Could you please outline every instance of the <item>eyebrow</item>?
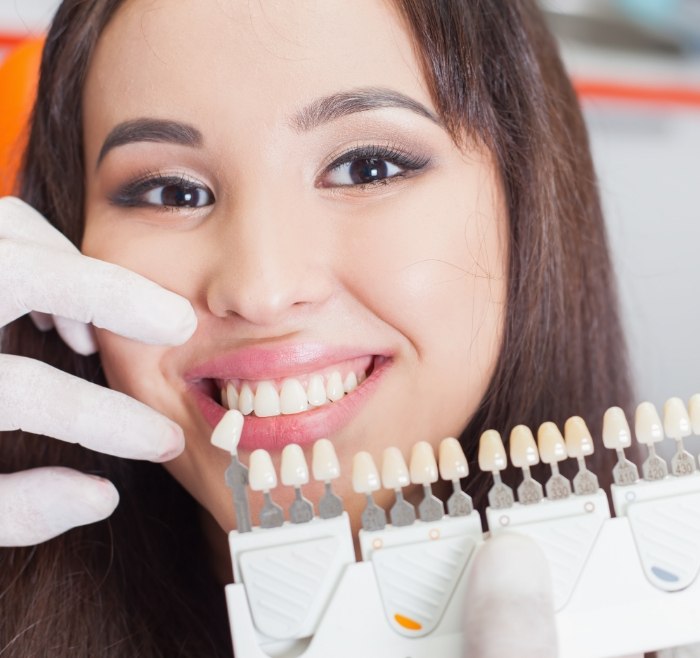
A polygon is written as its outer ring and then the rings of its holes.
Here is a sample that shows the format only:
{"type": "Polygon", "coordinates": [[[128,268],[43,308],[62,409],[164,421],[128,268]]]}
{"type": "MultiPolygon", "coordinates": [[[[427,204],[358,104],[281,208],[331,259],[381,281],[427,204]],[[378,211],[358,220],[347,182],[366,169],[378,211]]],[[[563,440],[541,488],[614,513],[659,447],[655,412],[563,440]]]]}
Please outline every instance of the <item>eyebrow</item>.
{"type": "MultiPolygon", "coordinates": [[[[294,114],[289,121],[291,125],[297,132],[307,132],[321,125],[355,113],[390,107],[406,109],[430,120],[438,125],[442,125],[441,120],[423,104],[400,92],[386,88],[367,87],[332,94],[316,100],[294,114]]],[[[171,120],[148,118],[139,118],[117,124],[108,134],[100,150],[96,164],[97,168],[111,149],[130,143],[145,142],[168,143],[193,147],[200,147],[204,140],[201,132],[191,125],[171,120]]]]}
{"type": "Polygon", "coordinates": [[[117,124],[108,134],[99,152],[96,165],[98,167],[108,152],[116,147],[135,142],[147,142],[168,143],[194,147],[202,146],[203,140],[202,133],[191,125],[170,120],[147,118],[140,118],[117,124]]]}
{"type": "Polygon", "coordinates": [[[329,95],[313,102],[293,115],[290,122],[293,128],[299,132],[306,132],[326,123],[354,113],[389,107],[395,107],[409,110],[421,116],[429,119],[438,125],[443,125],[435,113],[419,102],[404,94],[388,88],[366,87],[329,95]]]}

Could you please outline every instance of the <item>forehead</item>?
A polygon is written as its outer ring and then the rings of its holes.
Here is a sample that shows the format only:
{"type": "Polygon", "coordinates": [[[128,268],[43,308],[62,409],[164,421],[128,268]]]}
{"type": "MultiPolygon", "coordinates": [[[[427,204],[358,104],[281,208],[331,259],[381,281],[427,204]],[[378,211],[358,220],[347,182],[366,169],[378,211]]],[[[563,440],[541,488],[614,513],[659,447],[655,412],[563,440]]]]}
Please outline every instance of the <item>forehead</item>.
{"type": "Polygon", "coordinates": [[[271,123],[316,97],[355,87],[388,86],[430,106],[430,98],[405,28],[391,4],[376,0],[128,0],[119,10],[102,34],[88,74],[85,91],[86,119],[95,121],[94,111],[99,111],[99,122],[107,126],[146,113],[155,116],[172,116],[195,123],[209,121],[253,118],[271,123]]]}

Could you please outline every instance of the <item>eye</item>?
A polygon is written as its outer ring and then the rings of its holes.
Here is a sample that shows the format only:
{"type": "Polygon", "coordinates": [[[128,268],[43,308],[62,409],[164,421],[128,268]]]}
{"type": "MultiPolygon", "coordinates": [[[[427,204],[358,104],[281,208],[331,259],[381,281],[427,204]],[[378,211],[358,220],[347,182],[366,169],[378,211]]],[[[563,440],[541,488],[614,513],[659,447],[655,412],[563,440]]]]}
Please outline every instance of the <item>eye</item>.
{"type": "Polygon", "coordinates": [[[400,174],[404,171],[401,167],[394,163],[389,161],[377,158],[364,158],[360,159],[356,159],[338,166],[329,172],[328,181],[332,186],[364,185],[377,182],[400,174]]]}
{"type": "Polygon", "coordinates": [[[158,174],[150,174],[127,184],[109,198],[114,205],[125,207],[151,207],[159,209],[192,209],[212,205],[215,201],[214,195],[210,188],[202,183],[184,176],[166,176],[158,174]]]}
{"type": "Polygon", "coordinates": [[[334,160],[326,169],[318,184],[320,187],[335,188],[352,187],[363,189],[380,184],[386,184],[420,170],[428,164],[429,158],[422,156],[410,154],[391,147],[375,145],[368,145],[355,148],[343,154],[334,160]]]}
{"type": "Polygon", "coordinates": [[[186,207],[195,208],[213,204],[213,196],[209,189],[205,187],[183,182],[184,183],[162,185],[155,187],[143,195],[143,199],[147,205],[175,207],[186,207]]]}

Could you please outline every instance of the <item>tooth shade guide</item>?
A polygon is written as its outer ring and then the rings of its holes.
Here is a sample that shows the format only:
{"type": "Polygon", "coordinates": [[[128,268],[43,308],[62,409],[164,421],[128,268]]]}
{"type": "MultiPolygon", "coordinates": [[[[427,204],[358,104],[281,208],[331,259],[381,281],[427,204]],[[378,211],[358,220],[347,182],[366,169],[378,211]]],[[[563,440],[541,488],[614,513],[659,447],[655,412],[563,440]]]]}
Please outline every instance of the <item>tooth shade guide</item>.
{"type": "Polygon", "coordinates": [[[684,448],[683,438],[691,434],[691,422],[684,403],[680,398],[675,397],[667,400],[664,406],[664,431],[667,437],[676,441],[676,451],[671,460],[671,473],[675,476],[683,476],[693,474],[696,469],[695,458],[684,448]]]}
{"type": "Polygon", "coordinates": [[[588,469],[584,458],[594,452],[594,443],[589,430],[584,420],[578,416],[572,416],[564,424],[564,438],[568,457],[577,459],[578,471],[573,480],[573,489],[575,494],[580,496],[594,494],[599,490],[598,477],[588,469]]]}
{"type": "Polygon", "coordinates": [[[228,452],[232,455],[236,454],[243,427],[243,418],[240,412],[233,410],[229,410],[223,416],[211,434],[210,441],[213,445],[228,452]]]}
{"type": "Polygon", "coordinates": [[[691,425],[689,416],[684,403],[680,398],[674,397],[668,399],[664,405],[664,431],[667,437],[679,441],[691,434],[691,425]]]}
{"type": "Polygon", "coordinates": [[[416,519],[415,508],[404,497],[402,488],[411,484],[410,476],[408,468],[401,452],[398,448],[392,446],[385,449],[382,458],[382,483],[385,489],[393,490],[395,494],[395,502],[389,510],[389,517],[392,525],[399,527],[411,525],[416,519]]]}
{"type": "Polygon", "coordinates": [[[425,522],[437,521],[445,514],[442,502],[432,492],[431,484],[438,480],[438,468],[432,446],[426,441],[419,441],[412,447],[410,463],[410,479],[413,484],[420,484],[423,488],[423,497],[418,506],[418,514],[420,519],[425,522]]]}
{"type": "Polygon", "coordinates": [[[545,489],[548,499],[557,500],[565,498],[571,495],[571,483],[559,471],[558,462],[567,458],[566,446],[564,438],[555,424],[551,422],[544,422],[538,430],[538,447],[542,461],[550,466],[552,474],[545,484],[545,489]]]}
{"type": "Polygon", "coordinates": [[[642,474],[644,479],[650,481],[662,479],[668,475],[668,468],[665,460],[656,454],[655,443],[662,441],[664,437],[663,425],[654,405],[649,402],[642,402],[637,407],[635,414],[635,433],[638,443],[646,445],[648,452],[648,456],[642,464],[642,474]]]}
{"type": "Polygon", "coordinates": [[[294,487],[295,497],[289,508],[289,519],[291,523],[305,523],[311,521],[314,515],[312,503],[302,496],[301,485],[308,483],[309,479],[308,467],[301,447],[296,444],[287,444],[282,451],[281,480],[284,485],[294,487]]]}
{"type": "Polygon", "coordinates": [[[379,474],[371,454],[365,451],[360,451],[353,456],[353,471],[352,476],[353,490],[357,493],[364,494],[366,498],[366,504],[361,516],[362,528],[367,531],[377,531],[383,529],[386,525],[386,512],[376,504],[373,498],[373,492],[379,490],[381,486],[379,474]]]}
{"type": "Polygon", "coordinates": [[[324,493],[318,504],[320,518],[324,519],[335,518],[343,513],[342,499],[332,491],[331,481],[339,477],[340,471],[338,460],[333,445],[329,440],[324,438],[316,441],[313,446],[312,469],[315,480],[324,482],[324,493]]]}
{"type": "Polygon", "coordinates": [[[500,471],[506,468],[507,464],[506,452],[500,434],[494,430],[486,430],[480,437],[478,456],[479,468],[485,472],[491,472],[494,483],[488,493],[489,506],[495,509],[502,509],[510,507],[514,504],[514,496],[511,488],[502,482],[500,471]]]}
{"type": "Polygon", "coordinates": [[[530,466],[535,465],[539,462],[539,456],[534,437],[530,429],[523,425],[517,425],[512,429],[509,439],[509,446],[510,460],[512,465],[521,469],[523,480],[517,488],[518,501],[522,504],[533,504],[542,500],[542,485],[533,479],[530,472],[530,466]]]}
{"type": "Polygon", "coordinates": [[[618,460],[613,469],[613,478],[615,483],[622,486],[633,484],[639,479],[637,467],[625,457],[624,448],[629,447],[631,443],[631,433],[623,410],[618,407],[612,407],[605,411],[603,419],[603,441],[606,448],[615,450],[618,460]]]}

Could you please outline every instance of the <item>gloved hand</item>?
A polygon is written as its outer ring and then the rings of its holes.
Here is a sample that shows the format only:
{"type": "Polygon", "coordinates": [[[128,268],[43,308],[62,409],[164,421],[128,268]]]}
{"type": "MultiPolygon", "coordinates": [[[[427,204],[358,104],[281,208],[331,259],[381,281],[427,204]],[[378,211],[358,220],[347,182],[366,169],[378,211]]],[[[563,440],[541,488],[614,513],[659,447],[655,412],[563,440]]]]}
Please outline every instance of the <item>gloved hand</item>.
{"type": "Polygon", "coordinates": [[[465,614],[464,658],[557,658],[557,642],[549,567],[541,550],[533,541],[521,535],[504,533],[491,538],[482,545],[474,558],[468,580],[465,614]]]}
{"type": "MultiPolygon", "coordinates": [[[[33,310],[35,323],[45,330],[54,325],[65,342],[76,352],[87,355],[97,350],[91,328],[87,323],[145,343],[177,345],[189,340],[196,327],[196,317],[189,301],[126,269],[81,255],[78,249],[33,209],[19,199],[0,198],[0,327],[33,310]]],[[[100,387],[29,358],[0,354],[0,431],[20,429],[79,444],[107,454],[159,462],[176,457],[184,447],[182,428],[147,406],[123,394],[100,387]]],[[[49,467],[0,475],[0,546],[30,545],[47,540],[73,527],[97,521],[110,515],[118,503],[118,493],[109,481],[66,468],[49,467]]]]}

